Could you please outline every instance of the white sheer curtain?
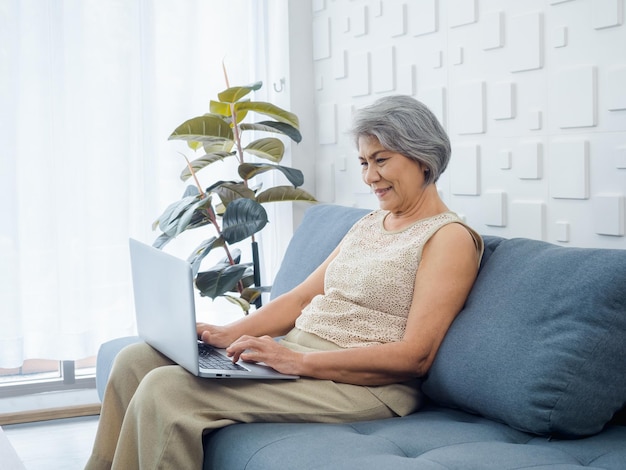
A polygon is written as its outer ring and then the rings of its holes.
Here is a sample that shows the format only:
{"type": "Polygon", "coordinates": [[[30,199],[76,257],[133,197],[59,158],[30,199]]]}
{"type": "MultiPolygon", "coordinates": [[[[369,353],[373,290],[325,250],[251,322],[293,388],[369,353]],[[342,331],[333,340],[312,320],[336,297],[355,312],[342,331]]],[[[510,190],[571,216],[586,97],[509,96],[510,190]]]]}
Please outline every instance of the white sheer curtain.
{"type": "Polygon", "coordinates": [[[181,195],[185,185],[176,179],[183,163],[177,151],[186,151],[182,144],[166,141],[172,130],[187,118],[207,112],[209,100],[225,87],[221,64],[224,58],[232,83],[243,84],[253,81],[257,22],[253,12],[263,0],[0,0],[0,367],[17,367],[27,358],[76,359],[93,355],[102,341],[133,332],[134,327],[127,244],[129,235],[152,242],[151,223],[168,203],[181,195]]]}

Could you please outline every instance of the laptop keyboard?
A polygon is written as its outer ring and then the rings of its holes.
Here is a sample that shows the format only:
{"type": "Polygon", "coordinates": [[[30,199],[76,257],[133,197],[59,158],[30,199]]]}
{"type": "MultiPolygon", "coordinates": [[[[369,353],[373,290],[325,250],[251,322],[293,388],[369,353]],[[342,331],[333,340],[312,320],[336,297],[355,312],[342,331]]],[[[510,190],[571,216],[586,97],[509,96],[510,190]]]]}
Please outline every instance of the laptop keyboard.
{"type": "Polygon", "coordinates": [[[228,358],[217,352],[212,348],[207,346],[202,343],[198,343],[199,357],[199,363],[201,368],[209,369],[232,370],[240,370],[245,371],[247,369],[233,362],[228,358]]]}

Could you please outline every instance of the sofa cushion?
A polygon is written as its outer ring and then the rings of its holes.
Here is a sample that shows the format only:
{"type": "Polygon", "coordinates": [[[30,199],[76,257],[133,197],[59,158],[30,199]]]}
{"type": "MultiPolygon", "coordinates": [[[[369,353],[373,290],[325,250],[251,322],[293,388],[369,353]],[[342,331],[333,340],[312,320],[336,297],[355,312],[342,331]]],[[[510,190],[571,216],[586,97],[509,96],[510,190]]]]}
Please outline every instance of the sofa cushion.
{"type": "Polygon", "coordinates": [[[424,383],[423,390],[434,401],[506,423],[517,429],[538,434],[577,436],[597,433],[626,402],[626,250],[567,248],[528,239],[501,240],[482,267],[465,307],[450,328],[424,383]]]}

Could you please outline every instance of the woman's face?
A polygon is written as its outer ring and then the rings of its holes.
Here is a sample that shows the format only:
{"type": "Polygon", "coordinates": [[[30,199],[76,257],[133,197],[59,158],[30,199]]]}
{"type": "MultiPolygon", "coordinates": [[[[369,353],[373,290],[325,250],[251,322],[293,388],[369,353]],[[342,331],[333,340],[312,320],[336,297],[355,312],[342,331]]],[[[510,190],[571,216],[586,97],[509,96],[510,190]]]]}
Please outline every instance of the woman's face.
{"type": "Polygon", "coordinates": [[[381,209],[388,210],[395,214],[405,213],[419,203],[424,191],[425,173],[426,167],[416,161],[396,152],[386,150],[375,137],[361,136],[358,141],[359,159],[362,169],[362,179],[371,189],[378,198],[381,209]]]}

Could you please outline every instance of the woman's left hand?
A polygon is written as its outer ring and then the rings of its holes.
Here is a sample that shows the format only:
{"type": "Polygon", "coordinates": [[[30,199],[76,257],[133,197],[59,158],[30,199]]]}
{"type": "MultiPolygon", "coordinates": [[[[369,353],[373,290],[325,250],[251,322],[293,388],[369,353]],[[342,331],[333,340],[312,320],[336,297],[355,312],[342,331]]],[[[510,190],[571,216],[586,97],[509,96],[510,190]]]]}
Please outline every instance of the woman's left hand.
{"type": "Polygon", "coordinates": [[[301,363],[303,354],[291,350],[282,346],[273,338],[269,336],[256,337],[247,335],[241,337],[235,341],[226,349],[228,354],[235,362],[241,359],[243,362],[263,363],[282,373],[286,374],[301,375],[301,363]]]}

